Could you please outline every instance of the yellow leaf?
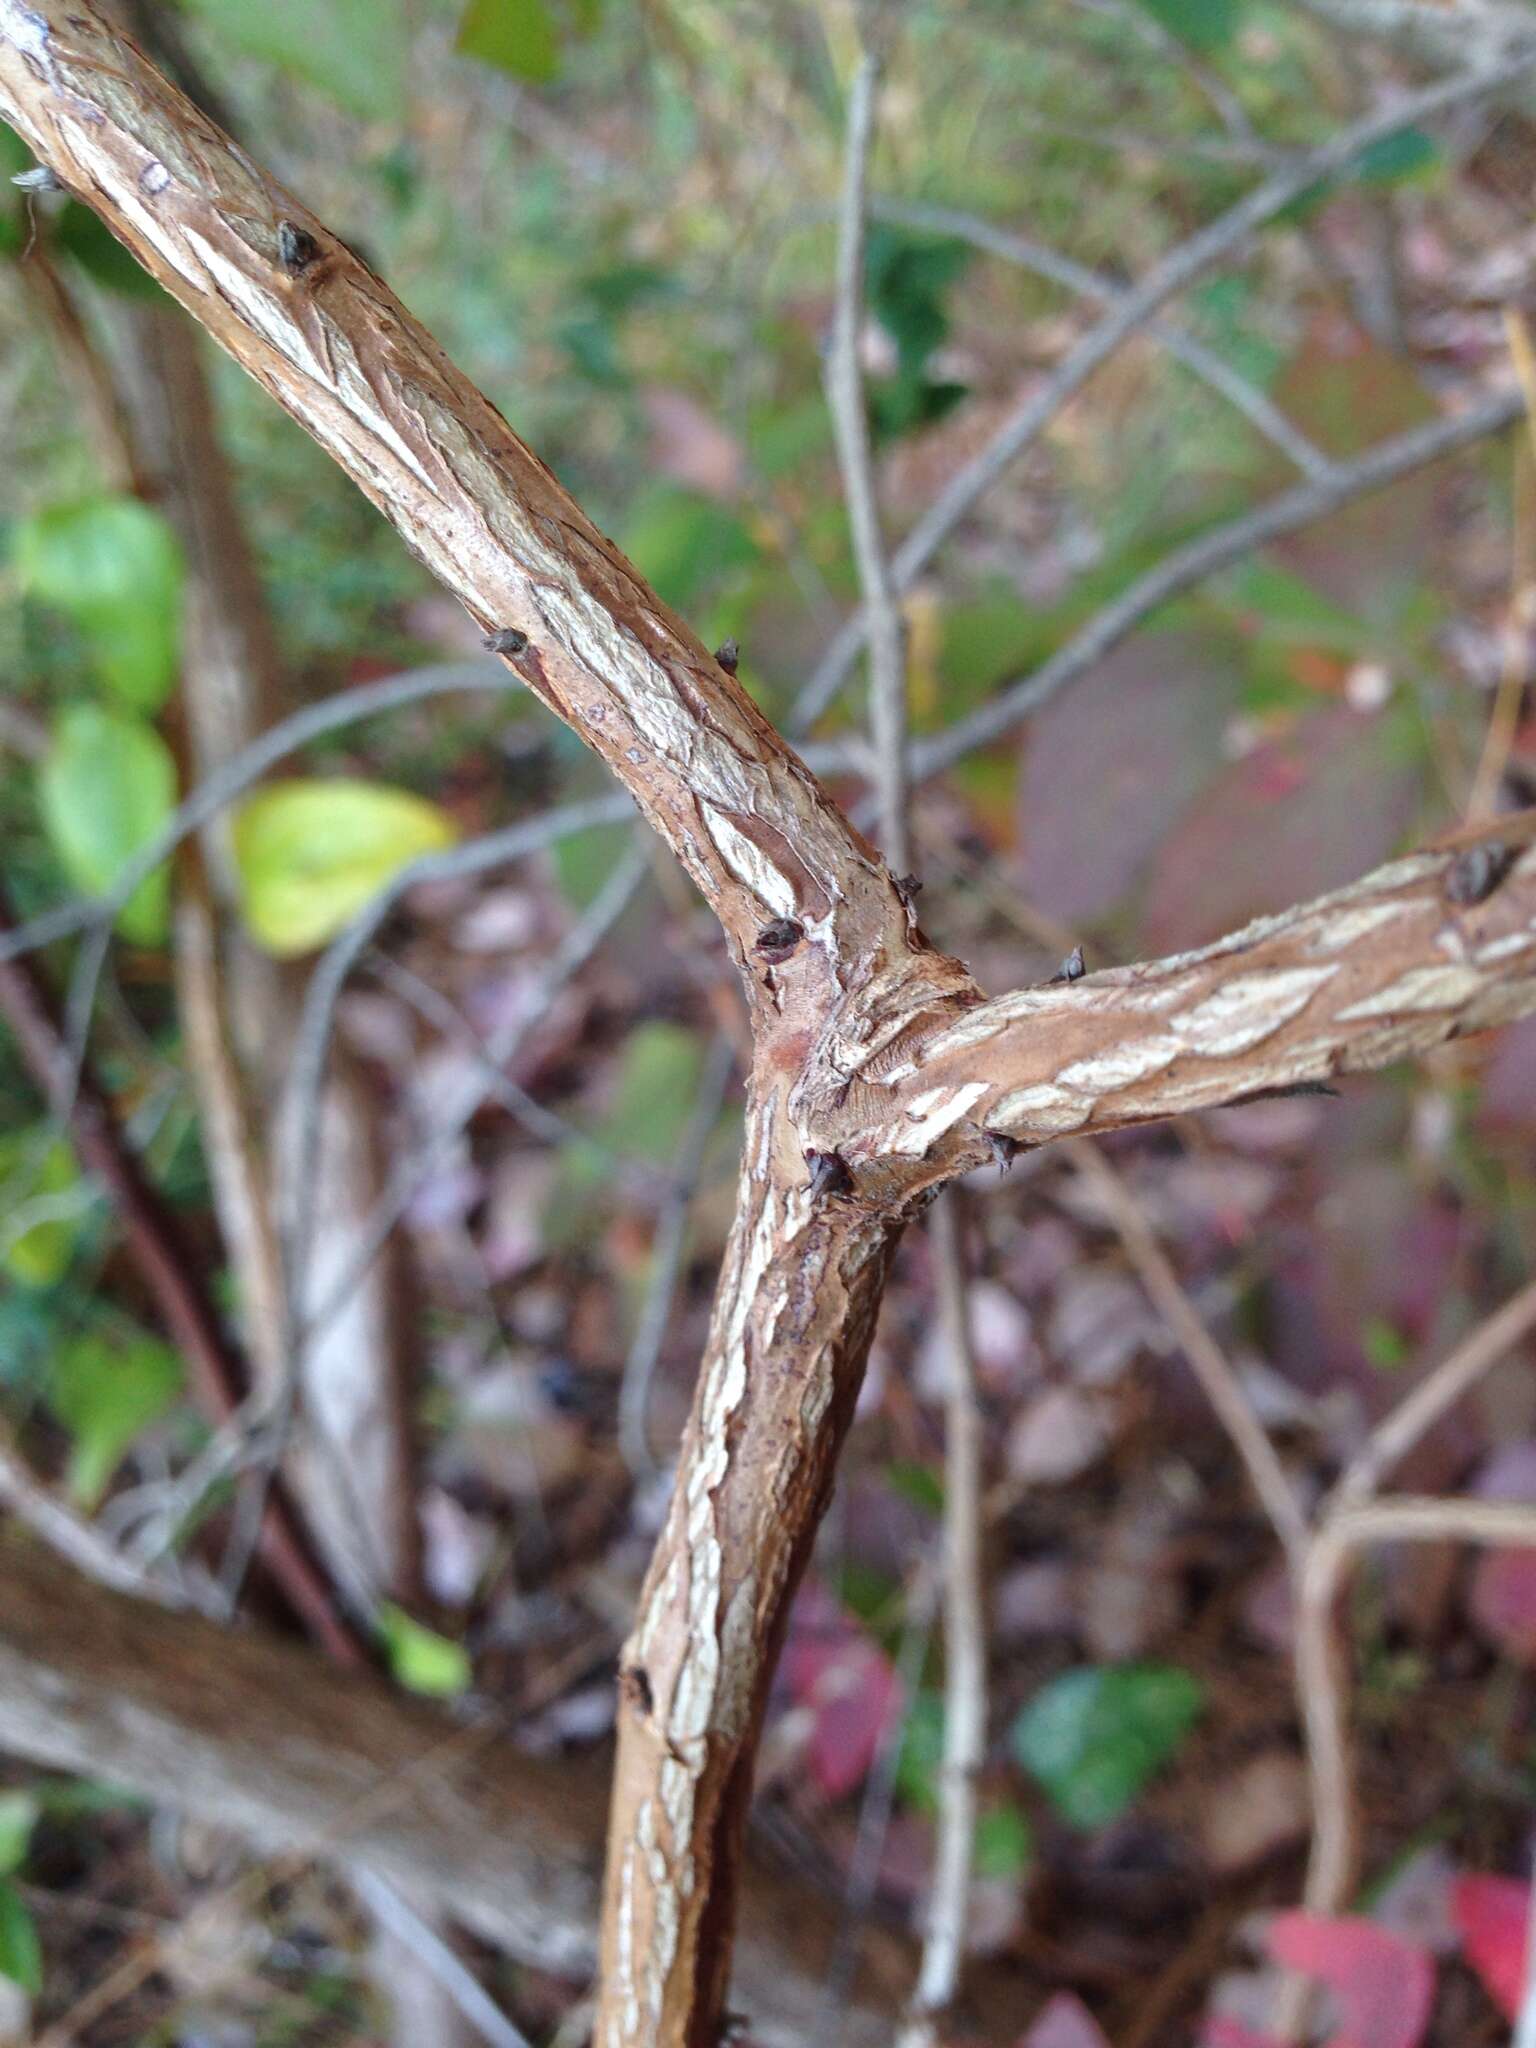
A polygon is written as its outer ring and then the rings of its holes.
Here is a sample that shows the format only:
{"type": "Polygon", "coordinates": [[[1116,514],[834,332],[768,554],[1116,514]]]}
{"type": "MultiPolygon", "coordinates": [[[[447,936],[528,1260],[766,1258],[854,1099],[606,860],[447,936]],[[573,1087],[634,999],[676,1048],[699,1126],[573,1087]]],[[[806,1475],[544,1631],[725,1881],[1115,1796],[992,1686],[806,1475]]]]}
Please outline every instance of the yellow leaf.
{"type": "Polygon", "coordinates": [[[279,957],[292,957],[322,946],[344,928],[384,885],[415,859],[452,844],[458,833],[445,811],[423,798],[388,786],[349,779],[280,781],[261,788],[238,809],[233,823],[233,847],[246,922],[256,942],[279,957]]]}

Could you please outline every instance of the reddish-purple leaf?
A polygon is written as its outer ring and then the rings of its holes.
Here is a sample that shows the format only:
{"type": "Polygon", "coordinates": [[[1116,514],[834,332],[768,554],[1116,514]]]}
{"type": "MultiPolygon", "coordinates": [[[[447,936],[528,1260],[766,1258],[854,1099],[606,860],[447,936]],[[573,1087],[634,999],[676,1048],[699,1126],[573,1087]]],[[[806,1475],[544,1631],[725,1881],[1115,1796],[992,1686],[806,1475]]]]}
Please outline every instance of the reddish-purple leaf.
{"type": "Polygon", "coordinates": [[[1470,1599],[1472,1617],[1480,1632],[1509,1656],[1524,1664],[1536,1664],[1536,1549],[1526,1547],[1489,1549],[1479,1560],[1473,1580],[1470,1599]]]}
{"type": "Polygon", "coordinates": [[[1529,1885],[1515,1880],[1472,1874],[1459,1877],[1453,1889],[1452,1910],[1467,1959],[1506,2018],[1515,2020],[1522,2000],[1531,1898],[1529,1885]]]}
{"type": "Polygon", "coordinates": [[[901,1684],[889,1658],[825,1589],[814,1584],[804,1588],[796,1603],[784,1661],[784,1678],[797,1705],[810,1709],[812,1719],[807,1759],[816,1785],[828,1799],[840,1799],[855,1790],[866,1776],[886,1732],[895,1728],[901,1705],[901,1684]]]}
{"type": "Polygon", "coordinates": [[[1217,2016],[1206,2019],[1199,2048],[1280,2048],[1272,2036],[1258,2032],[1231,2018],[1217,2016]]]}
{"type": "Polygon", "coordinates": [[[1424,1950],[1358,1916],[1330,1918],[1299,1911],[1279,1914],[1267,1930],[1267,1944],[1276,1962],[1319,1978],[1334,1992],[1344,2023],[1331,2048],[1419,2048],[1428,2026],[1434,1995],[1434,1964],[1424,1950]]]}
{"type": "Polygon", "coordinates": [[[1016,2048],[1108,2048],[1106,2037],[1078,1998],[1068,1993],[1060,1993],[1042,2010],[1029,2030],[1020,2039],[1016,2048]]]}

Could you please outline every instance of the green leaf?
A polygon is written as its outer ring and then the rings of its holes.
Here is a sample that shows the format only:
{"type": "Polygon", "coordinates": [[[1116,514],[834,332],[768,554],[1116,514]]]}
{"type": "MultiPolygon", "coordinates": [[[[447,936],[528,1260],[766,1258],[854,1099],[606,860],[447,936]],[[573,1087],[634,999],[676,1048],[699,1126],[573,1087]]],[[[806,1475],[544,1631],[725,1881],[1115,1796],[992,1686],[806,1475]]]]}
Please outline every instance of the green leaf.
{"type": "Polygon", "coordinates": [[[415,859],[451,845],[458,836],[453,822],[442,808],[409,792],[381,784],[340,778],[273,782],[254,793],[233,815],[232,844],[246,922],[258,944],[280,957],[296,956],[322,945],[342,930],[379,890],[415,859]]]}
{"type": "Polygon", "coordinates": [[[611,1145],[622,1145],[625,1150],[663,1164],[673,1157],[694,1108],[703,1057],[699,1035],[679,1025],[659,1021],[642,1024],[629,1035],[622,1056],[614,1101],[603,1121],[601,1134],[611,1145]]]}
{"type": "Polygon", "coordinates": [[[1224,48],[1232,42],[1240,22],[1243,10],[1242,0],[1141,0],[1141,4],[1167,31],[1193,50],[1208,53],[1224,48]]]}
{"type": "Polygon", "coordinates": [[[659,484],[644,492],[631,508],[620,539],[625,552],[666,602],[686,609],[697,604],[705,591],[727,572],[753,563],[758,550],[743,524],[715,500],[677,485],[659,484]]]}
{"type": "Polygon", "coordinates": [[[1381,138],[1367,147],[1356,160],[1352,175],[1356,182],[1375,187],[1386,187],[1425,181],[1439,171],[1444,160],[1437,141],[1423,130],[1409,126],[1381,138]]]}
{"type": "Polygon", "coordinates": [[[1085,1828],[1103,1826],[1126,1810],[1152,1776],[1175,1751],[1203,1709],[1203,1690],[1194,1676],[1175,1666],[1139,1664],[1116,1667],[1090,1667],[1068,1672],[1044,1687],[1016,1719],[1012,1739],[1019,1762],[1039,1781],[1056,1810],[1068,1823],[1085,1828]]]}
{"type": "Polygon", "coordinates": [[[871,308],[894,342],[903,368],[919,372],[950,331],[946,295],[963,274],[973,253],[969,245],[955,238],[926,235],[878,222],[870,231],[866,251],[866,285],[871,308]]]}
{"type": "Polygon", "coordinates": [[[593,902],[609,879],[624,847],[629,843],[633,828],[627,824],[591,827],[579,832],[562,835],[551,850],[556,877],[565,896],[582,910],[593,902]]]}
{"type": "Polygon", "coordinates": [[[1034,1855],[1034,1834],[1027,1815],[1014,1802],[1008,1801],[989,1808],[978,1817],[975,1837],[974,1866],[978,1877],[1005,1880],[1020,1878],[1029,1867],[1034,1855]]]}
{"type": "Polygon", "coordinates": [[[378,1625],[392,1671],[398,1682],[410,1690],[433,1697],[448,1697],[464,1693],[472,1682],[472,1664],[464,1646],[420,1624],[393,1603],[384,1602],[378,1612],[378,1625]]]}
{"type": "Polygon", "coordinates": [[[932,1816],[938,1809],[938,1776],[942,1762],[944,1734],[944,1706],[941,1694],[928,1688],[915,1694],[904,1724],[895,1775],[896,1788],[905,1803],[917,1813],[932,1816]]]}
{"type": "Polygon", "coordinates": [[[0,1224],[0,1264],[19,1285],[42,1289],[56,1284],[68,1269],[86,1204],[77,1165],[69,1145],[41,1125],[29,1130],[0,1134],[0,1224]],[[34,1208],[40,1212],[36,1221],[26,1220],[34,1208]]]}
{"type": "Polygon", "coordinates": [[[34,1997],[42,1991],[43,1963],[40,1941],[32,1914],[16,1888],[8,1882],[0,1882],[0,1974],[12,1980],[34,1997]]]}
{"type": "Polygon", "coordinates": [[[173,1403],[183,1384],[181,1359],[165,1345],[148,1336],[115,1342],[93,1333],[72,1337],[56,1352],[44,1392],[47,1404],[73,1441],[66,1482],[73,1497],[81,1506],[92,1507],[100,1500],[130,1443],[173,1403]]]}
{"type": "Polygon", "coordinates": [[[367,119],[397,120],[406,110],[407,15],[401,0],[258,0],[187,0],[191,8],[206,19],[229,49],[256,57],[317,88],[342,109],[367,119]]]}
{"type": "Polygon", "coordinates": [[[893,1492],[917,1508],[936,1516],[942,1514],[945,1502],[944,1478],[936,1467],[913,1460],[898,1460],[890,1461],[886,1468],[886,1481],[893,1492]]]}
{"type": "MultiPolygon", "coordinates": [[[[91,706],[78,706],[65,711],[57,721],[48,752],[39,768],[38,793],[43,825],[62,864],[75,885],[92,896],[109,894],[127,862],[145,847],[166,822],[176,802],[176,776],[173,756],[153,728],[140,718],[91,706]]],[[[135,944],[156,945],[169,930],[169,868],[160,868],[137,887],[118,916],[117,929],[135,944]]]]}
{"type": "Polygon", "coordinates": [[[178,670],[182,606],[183,561],[176,537],[163,516],[130,497],[106,497],[51,508],[17,525],[14,556],[22,588],[71,617],[84,636],[100,678],[136,710],[153,713],[165,702],[178,670]]]}
{"type": "Polygon", "coordinates": [[[18,1790],[0,1794],[0,1877],[9,1876],[21,1867],[27,1854],[33,1830],[41,1810],[39,1800],[28,1792],[18,1790]]]}
{"type": "Polygon", "coordinates": [[[558,76],[561,59],[557,35],[545,0],[470,0],[460,25],[456,46],[460,52],[533,83],[548,83],[558,76]]]}

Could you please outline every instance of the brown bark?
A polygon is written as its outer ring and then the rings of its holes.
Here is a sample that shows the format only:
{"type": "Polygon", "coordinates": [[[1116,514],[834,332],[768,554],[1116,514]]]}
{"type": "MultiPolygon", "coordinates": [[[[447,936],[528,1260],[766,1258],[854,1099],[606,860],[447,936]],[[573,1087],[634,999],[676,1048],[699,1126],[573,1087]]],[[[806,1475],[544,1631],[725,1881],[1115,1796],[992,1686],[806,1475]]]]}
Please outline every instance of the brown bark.
{"type": "Polygon", "coordinates": [[[1110,1127],[1385,1061],[1536,1007],[1536,854],[1430,853],[1196,955],[987,1003],[961,965],[928,949],[893,878],[757,710],[372,274],[75,0],[0,0],[0,110],[228,350],[329,450],[485,628],[532,690],[602,754],[676,852],[721,920],[750,992],[755,1044],[741,1199],[674,1496],[623,1663],[597,2039],[607,2048],[702,2048],[718,2036],[731,1951],[733,1883],[757,1730],[790,1593],[810,1547],[851,1410],[895,1234],[930,1189],[993,1155],[995,1142],[1110,1127]]]}
{"type": "MultiPolygon", "coordinates": [[[[257,1631],[234,1631],[93,1585],[12,1526],[0,1535],[5,1624],[0,1632],[0,1749],[45,1765],[101,1778],[215,1825],[237,1829],[268,1850],[299,1849],[378,1874],[406,1892],[429,1899],[517,1959],[582,1983],[593,1966],[605,1809],[601,1769],[594,1761],[528,1756],[495,1728],[461,1723],[363,1673],[340,1673],[300,1646],[257,1631]]],[[[836,1936],[836,1914],[802,1888],[749,1864],[745,1886],[740,1985],[762,2017],[761,2038],[797,2045],[811,2039],[836,1936]]],[[[861,1981],[849,2011],[848,2048],[886,2041],[910,1958],[897,1943],[882,1944],[879,1971],[861,1981]]]]}

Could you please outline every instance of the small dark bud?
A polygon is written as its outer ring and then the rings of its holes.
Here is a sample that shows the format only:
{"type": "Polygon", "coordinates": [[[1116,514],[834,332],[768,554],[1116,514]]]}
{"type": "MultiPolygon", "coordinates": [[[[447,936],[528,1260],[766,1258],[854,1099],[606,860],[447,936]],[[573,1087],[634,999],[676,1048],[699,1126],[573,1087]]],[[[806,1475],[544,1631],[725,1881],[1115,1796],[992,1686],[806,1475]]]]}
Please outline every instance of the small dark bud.
{"type": "Polygon", "coordinates": [[[906,907],[911,908],[917,895],[921,893],[924,885],[921,879],[914,873],[895,878],[895,887],[899,897],[906,907]]]}
{"type": "Polygon", "coordinates": [[[39,165],[13,175],[10,181],[17,188],[30,195],[56,193],[65,188],[51,167],[39,165]]]}
{"type": "Polygon", "coordinates": [[[1062,962],[1056,972],[1050,979],[1051,984],[1071,983],[1083,977],[1086,970],[1083,950],[1080,945],[1074,947],[1062,962]]]}
{"type": "Polygon", "coordinates": [[[782,918],[773,920],[760,929],[754,942],[754,949],[767,963],[776,964],[789,958],[804,938],[804,928],[794,919],[782,918]]]}
{"type": "Polygon", "coordinates": [[[620,1689],[623,1697],[642,1718],[647,1718],[653,1710],[654,1702],[653,1689],[647,1671],[641,1665],[629,1665],[622,1669],[620,1675],[620,1689]]]}
{"type": "Polygon", "coordinates": [[[498,655],[515,656],[525,652],[529,643],[527,634],[517,629],[502,629],[483,635],[483,644],[487,650],[498,655]]]}
{"type": "Polygon", "coordinates": [[[983,1133],[994,1162],[1002,1174],[1008,1174],[1021,1147],[1019,1141],[1007,1135],[985,1129],[983,1133]]]}
{"type": "Polygon", "coordinates": [[[1489,840],[1467,848],[1456,856],[1446,873],[1445,892],[1448,900],[1461,907],[1472,907],[1486,900],[1503,881],[1515,859],[1515,849],[1500,841],[1489,840]]]}
{"type": "Polygon", "coordinates": [[[814,1200],[851,1194],[854,1186],[853,1178],[847,1164],[837,1152],[823,1152],[808,1150],[805,1155],[807,1165],[810,1171],[810,1190],[814,1200]]]}
{"type": "Polygon", "coordinates": [[[286,219],[278,223],[277,244],[279,260],[283,269],[291,275],[298,275],[313,264],[321,253],[319,244],[309,232],[286,219]]]}
{"type": "Polygon", "coordinates": [[[735,676],[738,670],[740,653],[738,641],[733,637],[726,640],[716,649],[714,657],[719,667],[729,675],[735,676]]]}

